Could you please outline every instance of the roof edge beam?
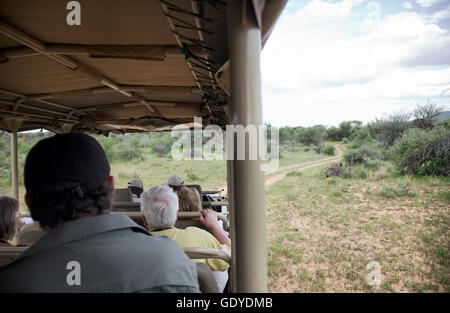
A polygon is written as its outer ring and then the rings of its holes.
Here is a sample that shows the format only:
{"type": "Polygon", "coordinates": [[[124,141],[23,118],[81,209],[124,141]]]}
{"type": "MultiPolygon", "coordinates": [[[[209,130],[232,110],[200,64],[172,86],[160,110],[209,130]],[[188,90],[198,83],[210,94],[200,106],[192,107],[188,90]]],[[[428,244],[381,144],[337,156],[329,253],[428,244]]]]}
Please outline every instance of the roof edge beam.
{"type": "Polygon", "coordinates": [[[76,62],[69,58],[64,55],[55,55],[49,54],[45,52],[46,48],[45,44],[29,35],[17,28],[5,22],[4,20],[0,19],[0,33],[27,46],[41,54],[45,55],[66,66],[72,69],[76,69],[78,66],[76,62]]]}
{"type": "Polygon", "coordinates": [[[57,112],[66,115],[69,117],[75,113],[82,114],[80,115],[85,115],[86,113],[82,111],[72,107],[57,103],[45,100],[42,100],[46,98],[33,98],[23,94],[18,93],[3,89],[0,89],[0,93],[1,93],[17,97],[16,101],[12,103],[16,108],[19,106],[24,106],[23,101],[28,100],[32,100],[56,107],[62,109],[69,111],[68,113],[57,112]]]}
{"type": "MultiPolygon", "coordinates": [[[[19,30],[12,32],[11,25],[9,29],[9,34],[17,36],[13,39],[22,38],[20,42],[26,45],[24,46],[1,49],[2,55],[9,59],[33,56],[39,55],[43,53],[55,55],[60,55],[64,54],[73,55],[84,55],[96,58],[109,58],[132,59],[156,61],[161,61],[168,56],[184,56],[180,51],[176,45],[89,45],[67,44],[45,44],[40,42],[20,31],[20,37],[17,37],[19,30]],[[24,37],[27,38],[28,45],[25,42],[24,37]]],[[[195,47],[190,48],[195,50],[195,47]]]]}
{"type": "MultiPolygon", "coordinates": [[[[146,102],[145,104],[139,101],[126,102],[122,103],[113,103],[109,104],[97,105],[86,107],[81,108],[82,110],[87,111],[93,111],[110,109],[117,108],[127,108],[139,106],[143,105],[145,106],[150,105],[154,107],[156,106],[167,107],[187,107],[200,106],[200,103],[173,102],[167,101],[161,101],[145,100],[146,102]]],[[[151,112],[155,114],[157,112],[151,112]]]]}
{"type": "MultiPolygon", "coordinates": [[[[39,111],[56,115],[63,116],[67,116],[67,113],[60,112],[35,106],[22,103],[20,101],[16,101],[0,100],[0,104],[4,104],[13,106],[14,107],[13,111],[16,112],[18,107],[22,107],[26,109],[32,110],[39,111]]],[[[70,121],[76,122],[76,120],[72,120],[70,121]]]]}
{"type": "MultiPolygon", "coordinates": [[[[199,94],[200,92],[199,88],[195,86],[159,86],[137,85],[117,85],[121,90],[135,92],[142,92],[148,94],[159,94],[180,95],[184,95],[199,94]]],[[[84,89],[74,90],[70,90],[61,92],[51,93],[33,94],[25,95],[26,99],[35,100],[40,99],[61,98],[77,96],[86,96],[95,94],[99,94],[113,92],[116,90],[106,86],[104,87],[99,87],[84,89]]],[[[17,94],[6,93],[15,96],[17,96],[17,94]]]]}

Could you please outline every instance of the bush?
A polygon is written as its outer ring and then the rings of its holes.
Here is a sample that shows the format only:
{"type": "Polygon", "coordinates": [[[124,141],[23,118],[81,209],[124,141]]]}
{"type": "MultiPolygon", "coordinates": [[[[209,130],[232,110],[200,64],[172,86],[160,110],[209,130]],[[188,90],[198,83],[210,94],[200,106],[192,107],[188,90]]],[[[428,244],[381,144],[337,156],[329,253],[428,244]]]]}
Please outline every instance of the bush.
{"type": "Polygon", "coordinates": [[[347,150],[344,154],[344,159],[350,167],[351,166],[358,164],[366,165],[367,163],[370,167],[374,168],[376,160],[381,160],[382,156],[381,150],[375,145],[364,145],[355,149],[351,149],[347,150]]]}
{"type": "Polygon", "coordinates": [[[350,177],[350,170],[342,167],[342,163],[338,163],[334,162],[327,169],[324,176],[329,177],[337,176],[346,178],[350,177]]]}
{"type": "Polygon", "coordinates": [[[369,171],[363,166],[354,166],[353,168],[352,166],[350,173],[350,177],[355,178],[361,179],[365,179],[369,177],[370,175],[369,171]]]}
{"type": "Polygon", "coordinates": [[[444,176],[448,176],[450,172],[450,129],[441,126],[428,131],[420,129],[409,129],[390,151],[390,156],[392,161],[402,173],[409,174],[413,174],[421,176],[425,175],[444,176]]]}
{"type": "Polygon", "coordinates": [[[111,161],[115,156],[114,145],[112,138],[101,136],[103,137],[96,137],[96,138],[103,148],[108,159],[109,160],[111,161]]]}
{"type": "Polygon", "coordinates": [[[376,121],[368,125],[370,131],[371,137],[378,139],[386,148],[390,147],[395,144],[396,141],[400,139],[405,131],[411,127],[409,120],[411,114],[407,113],[395,113],[384,119],[376,119],[376,121]]]}
{"type": "Polygon", "coordinates": [[[158,156],[162,156],[167,155],[169,151],[168,150],[167,146],[163,145],[153,145],[152,148],[152,152],[158,155],[158,156]]]}
{"type": "Polygon", "coordinates": [[[322,143],[321,144],[315,145],[312,146],[312,148],[316,153],[320,154],[324,146],[322,143]]]}
{"type": "Polygon", "coordinates": [[[139,159],[143,160],[142,151],[124,143],[120,143],[122,144],[117,145],[114,150],[115,150],[114,157],[119,159],[128,160],[132,160],[139,159]]]}
{"type": "Polygon", "coordinates": [[[175,140],[176,139],[171,137],[170,133],[155,133],[157,134],[152,134],[150,145],[152,148],[152,152],[160,156],[168,155],[171,151],[172,145],[175,141],[175,140]]]}
{"type": "Polygon", "coordinates": [[[374,171],[372,176],[375,180],[379,180],[384,179],[388,177],[393,173],[395,172],[394,166],[392,163],[388,162],[382,162],[382,163],[377,170],[374,171]]]}
{"type": "Polygon", "coordinates": [[[405,182],[399,181],[397,184],[397,188],[392,187],[388,186],[383,186],[382,190],[377,194],[383,197],[393,198],[401,196],[404,197],[413,197],[417,195],[415,193],[410,191],[410,186],[409,184],[405,182]]]}
{"type": "Polygon", "coordinates": [[[336,151],[335,147],[332,145],[327,145],[322,149],[322,153],[332,156],[334,156],[336,151]]]}

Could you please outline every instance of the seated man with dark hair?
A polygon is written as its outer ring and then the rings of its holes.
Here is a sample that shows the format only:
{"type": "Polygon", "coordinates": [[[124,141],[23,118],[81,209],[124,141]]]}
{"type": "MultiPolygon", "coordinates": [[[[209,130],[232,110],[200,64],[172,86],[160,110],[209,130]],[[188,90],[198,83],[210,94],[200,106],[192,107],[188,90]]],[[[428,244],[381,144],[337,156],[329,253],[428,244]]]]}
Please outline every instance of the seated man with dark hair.
{"type": "Polygon", "coordinates": [[[82,134],[63,134],[42,140],[32,148],[27,157],[25,166],[24,179],[27,194],[25,198],[33,219],[50,231],[16,259],[0,267],[0,292],[198,292],[197,269],[195,263],[190,260],[179,246],[170,239],[152,236],[144,229],[123,214],[109,214],[112,204],[114,185],[106,155],[99,143],[92,137],[82,134]]]}

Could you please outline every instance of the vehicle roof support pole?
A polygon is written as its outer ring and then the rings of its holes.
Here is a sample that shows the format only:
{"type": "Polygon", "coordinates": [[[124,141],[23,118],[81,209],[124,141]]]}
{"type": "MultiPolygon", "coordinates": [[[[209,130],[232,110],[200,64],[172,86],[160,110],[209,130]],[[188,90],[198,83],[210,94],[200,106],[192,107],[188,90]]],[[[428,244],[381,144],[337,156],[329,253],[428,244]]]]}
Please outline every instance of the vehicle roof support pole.
{"type": "Polygon", "coordinates": [[[13,131],[11,134],[11,154],[12,184],[14,194],[14,198],[18,201],[19,201],[19,196],[18,175],[18,158],[17,137],[17,131],[13,131]]]}
{"type": "Polygon", "coordinates": [[[17,131],[21,125],[23,120],[20,118],[15,118],[11,117],[9,118],[5,118],[5,122],[8,126],[11,132],[11,168],[12,186],[14,198],[19,202],[19,188],[18,183],[19,185],[18,168],[18,156],[17,135],[17,131]]]}
{"type": "MultiPolygon", "coordinates": [[[[239,147],[235,139],[234,159],[231,167],[232,173],[231,194],[232,200],[231,215],[232,256],[232,277],[235,288],[234,292],[267,292],[267,255],[264,177],[261,168],[261,160],[258,148],[256,160],[250,160],[250,148],[259,146],[259,138],[251,138],[250,134],[246,134],[245,143],[245,160],[237,160],[239,147]],[[256,145],[249,141],[256,140],[256,145]]],[[[262,104],[260,67],[261,31],[258,27],[252,14],[251,5],[255,1],[227,1],[228,44],[231,72],[231,124],[246,127],[256,127],[257,135],[262,121],[262,104]]]]}

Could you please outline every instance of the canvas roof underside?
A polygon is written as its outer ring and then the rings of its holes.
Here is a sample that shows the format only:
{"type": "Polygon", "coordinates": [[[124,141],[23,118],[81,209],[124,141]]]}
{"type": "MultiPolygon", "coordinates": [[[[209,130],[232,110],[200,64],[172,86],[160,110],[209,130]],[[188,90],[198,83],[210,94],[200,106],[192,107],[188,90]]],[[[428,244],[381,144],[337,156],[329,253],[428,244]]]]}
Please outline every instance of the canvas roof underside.
{"type": "MultiPolygon", "coordinates": [[[[214,81],[214,74],[228,60],[226,28],[226,1],[148,0],[109,0],[81,1],[81,25],[69,26],[65,19],[70,11],[66,9],[67,0],[0,0],[0,129],[8,131],[15,130],[20,131],[43,128],[56,132],[85,132],[98,133],[167,130],[180,123],[192,123],[195,116],[202,116],[204,125],[212,123],[224,127],[227,121],[226,114],[227,96],[214,81]]],[[[264,43],[281,10],[264,24],[264,11],[271,8],[266,0],[266,7],[258,8],[263,22],[263,37],[264,43]]]]}

